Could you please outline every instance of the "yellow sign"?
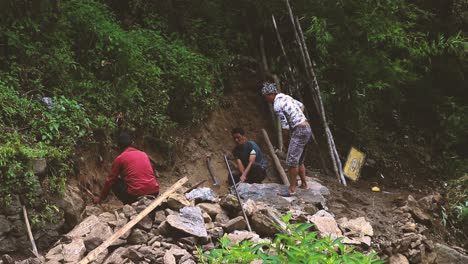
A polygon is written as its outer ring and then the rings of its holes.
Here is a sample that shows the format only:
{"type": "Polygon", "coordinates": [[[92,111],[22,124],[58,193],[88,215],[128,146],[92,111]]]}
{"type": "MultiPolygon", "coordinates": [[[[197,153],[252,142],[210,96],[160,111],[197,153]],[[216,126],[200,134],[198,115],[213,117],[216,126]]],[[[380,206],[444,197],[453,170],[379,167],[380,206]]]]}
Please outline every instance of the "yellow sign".
{"type": "Polygon", "coordinates": [[[365,154],[356,149],[357,148],[352,147],[350,150],[344,169],[344,174],[349,178],[354,181],[357,181],[360,175],[360,171],[365,159],[365,154]]]}

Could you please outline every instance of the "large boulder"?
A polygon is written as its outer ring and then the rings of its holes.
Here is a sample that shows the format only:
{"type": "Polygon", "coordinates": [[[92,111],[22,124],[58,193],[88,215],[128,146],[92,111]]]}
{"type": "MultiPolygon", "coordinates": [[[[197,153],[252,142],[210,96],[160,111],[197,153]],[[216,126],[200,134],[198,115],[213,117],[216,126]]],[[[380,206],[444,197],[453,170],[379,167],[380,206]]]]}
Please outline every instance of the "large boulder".
{"type": "Polygon", "coordinates": [[[196,206],[199,207],[205,212],[209,214],[212,219],[215,219],[218,214],[222,214],[223,212],[223,210],[219,204],[209,203],[200,203],[196,206]]]}
{"type": "Polygon", "coordinates": [[[453,264],[468,263],[468,256],[463,254],[459,252],[454,249],[442,244],[438,243],[437,242],[434,246],[434,250],[436,254],[435,263],[438,264],[453,264]]]}
{"type": "Polygon", "coordinates": [[[424,224],[426,225],[431,224],[431,218],[430,216],[423,208],[413,196],[409,195],[407,201],[407,206],[414,219],[419,223],[424,224]]]}
{"type": "Polygon", "coordinates": [[[276,209],[272,208],[266,208],[259,211],[251,217],[251,225],[252,229],[256,231],[259,234],[263,236],[273,237],[277,233],[282,231],[280,226],[285,224],[281,220],[281,215],[276,209]]]}
{"type": "Polygon", "coordinates": [[[167,205],[170,209],[178,211],[179,210],[184,207],[190,206],[191,204],[189,200],[183,195],[178,193],[172,193],[167,199],[167,205]]]}
{"type": "Polygon", "coordinates": [[[202,188],[198,188],[193,190],[185,195],[187,199],[192,200],[193,200],[197,203],[202,202],[215,202],[216,200],[216,196],[214,192],[209,188],[206,187],[202,188]]]}
{"type": "Polygon", "coordinates": [[[298,188],[296,197],[290,197],[286,198],[278,195],[278,193],[287,193],[287,186],[280,184],[274,183],[256,184],[240,183],[237,189],[240,196],[244,199],[251,199],[257,202],[263,202],[272,206],[280,210],[288,210],[291,206],[300,202],[305,202],[305,204],[312,204],[321,207],[323,206],[326,200],[323,196],[329,194],[328,188],[314,181],[308,181],[309,189],[305,190],[298,188]]]}
{"type": "Polygon", "coordinates": [[[202,214],[201,209],[197,207],[185,207],[180,209],[180,213],[170,214],[172,215],[167,216],[166,220],[169,225],[174,228],[187,234],[202,238],[207,238],[207,232],[205,226],[204,220],[202,214]]]}
{"type": "Polygon", "coordinates": [[[83,237],[90,233],[93,228],[100,222],[98,217],[94,215],[91,215],[84,220],[73,229],[67,235],[71,237],[83,237]]]}
{"type": "Polygon", "coordinates": [[[12,223],[9,221],[8,220],[4,215],[0,215],[0,238],[3,235],[8,233],[12,229],[11,227],[12,223]]]}
{"type": "Polygon", "coordinates": [[[307,218],[310,223],[314,224],[314,228],[318,231],[319,231],[319,236],[324,237],[331,236],[332,239],[343,236],[341,230],[339,229],[334,217],[331,214],[324,210],[321,210],[312,216],[308,216],[307,218]]]}
{"type": "Polygon", "coordinates": [[[64,216],[66,223],[70,228],[78,224],[81,220],[80,216],[85,207],[85,203],[81,196],[83,194],[77,186],[78,185],[73,183],[68,185],[64,194],[63,197],[58,198],[56,201],[57,206],[64,212],[64,216]]]}

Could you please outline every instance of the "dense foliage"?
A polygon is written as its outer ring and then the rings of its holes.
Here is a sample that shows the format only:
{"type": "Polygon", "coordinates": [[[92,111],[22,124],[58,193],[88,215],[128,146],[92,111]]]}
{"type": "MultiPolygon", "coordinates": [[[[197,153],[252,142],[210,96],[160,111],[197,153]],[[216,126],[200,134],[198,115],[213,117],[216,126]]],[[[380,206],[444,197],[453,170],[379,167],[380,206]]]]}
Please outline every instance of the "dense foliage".
{"type": "Polygon", "coordinates": [[[273,241],[267,241],[259,243],[248,241],[244,241],[235,245],[228,239],[226,235],[220,239],[219,248],[212,249],[207,255],[198,249],[200,263],[250,263],[255,260],[261,260],[261,263],[275,263],[279,264],[284,263],[318,263],[341,264],[382,263],[384,262],[376,258],[376,252],[366,255],[356,250],[341,243],[342,238],[332,239],[330,237],[320,238],[317,237],[317,232],[310,232],[312,225],[308,223],[296,224],[289,224],[290,214],[283,217],[287,227],[286,232],[277,234],[273,241]]]}
{"type": "MultiPolygon", "coordinates": [[[[49,194],[64,192],[67,177],[73,174],[73,155],[77,146],[93,142],[93,131],[105,131],[106,136],[112,135],[116,129],[142,129],[143,133],[150,133],[167,140],[171,129],[178,125],[183,126],[198,121],[215,106],[222,89],[220,73],[229,54],[220,49],[216,57],[209,56],[186,44],[181,36],[164,33],[157,28],[136,24],[126,28],[107,4],[97,1],[2,1],[0,27],[0,102],[2,109],[0,116],[0,129],[4,132],[0,136],[0,199],[3,205],[10,204],[12,195],[19,194],[24,202],[47,209],[47,203],[41,200],[49,194]],[[34,175],[33,170],[34,161],[47,159],[48,171],[43,175],[34,175]],[[116,123],[118,117],[126,122],[116,123]]],[[[158,22],[154,19],[147,24],[158,22]]]]}
{"type": "MultiPolygon", "coordinates": [[[[21,0],[0,2],[0,128],[3,132],[0,136],[0,195],[2,202],[8,204],[12,194],[22,193],[27,203],[36,203],[41,196],[62,191],[73,170],[73,157],[77,146],[84,146],[94,140],[95,131],[104,131],[107,137],[122,128],[133,128],[168,141],[172,130],[201,120],[216,104],[223,91],[224,78],[232,72],[233,58],[253,57],[259,61],[259,38],[263,36],[271,71],[290,81],[287,69],[271,24],[271,13],[276,16],[287,54],[295,67],[295,76],[304,87],[307,82],[286,7],[285,1],[213,0],[174,1],[110,0],[21,0]],[[34,175],[31,163],[45,158],[50,166],[45,175],[34,175]]],[[[438,169],[444,178],[463,175],[468,169],[467,135],[468,127],[468,67],[466,29],[468,19],[462,11],[466,6],[463,1],[373,0],[290,0],[294,12],[300,19],[313,58],[332,127],[338,144],[350,142],[374,156],[383,167],[391,167],[400,154],[405,154],[408,162],[427,162],[421,165],[431,170],[438,169]]],[[[455,217],[459,208],[467,205],[465,196],[448,209],[455,217]]]]}

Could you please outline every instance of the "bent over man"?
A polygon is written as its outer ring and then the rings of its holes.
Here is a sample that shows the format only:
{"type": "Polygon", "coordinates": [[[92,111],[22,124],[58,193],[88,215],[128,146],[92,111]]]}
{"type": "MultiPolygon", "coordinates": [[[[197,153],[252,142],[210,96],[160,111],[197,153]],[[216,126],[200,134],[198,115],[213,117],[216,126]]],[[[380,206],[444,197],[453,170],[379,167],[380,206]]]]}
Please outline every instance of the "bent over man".
{"type": "MultiPolygon", "coordinates": [[[[299,174],[302,183],[300,187],[306,189],[308,188],[306,180],[304,163],[305,155],[305,149],[306,145],[310,139],[312,134],[311,128],[303,112],[304,110],[304,105],[290,96],[279,92],[275,84],[267,82],[264,83],[261,91],[266,101],[273,104],[273,108],[275,112],[279,117],[283,131],[283,135],[286,139],[289,131],[291,134],[286,161],[288,167],[290,185],[288,189],[288,195],[295,195],[297,186],[297,174],[299,174]]],[[[283,141],[287,142],[287,139],[283,141]]]]}
{"type": "Polygon", "coordinates": [[[94,197],[94,203],[97,204],[102,202],[107,197],[110,190],[111,189],[118,199],[125,204],[127,204],[135,202],[139,196],[148,195],[153,195],[157,196],[159,193],[159,185],[157,181],[149,158],[146,153],[135,148],[131,147],[133,141],[131,137],[128,133],[122,132],[118,138],[118,146],[121,152],[121,154],[114,160],[110,174],[106,179],[103,187],[100,196],[94,197]]]}
{"type": "Polygon", "coordinates": [[[236,183],[240,181],[248,183],[261,183],[265,179],[266,175],[266,163],[264,159],[263,154],[258,145],[253,141],[248,140],[245,135],[245,131],[241,128],[233,128],[231,132],[232,137],[236,144],[236,146],[233,151],[233,154],[236,159],[237,167],[239,171],[233,172],[233,176],[236,183]]]}

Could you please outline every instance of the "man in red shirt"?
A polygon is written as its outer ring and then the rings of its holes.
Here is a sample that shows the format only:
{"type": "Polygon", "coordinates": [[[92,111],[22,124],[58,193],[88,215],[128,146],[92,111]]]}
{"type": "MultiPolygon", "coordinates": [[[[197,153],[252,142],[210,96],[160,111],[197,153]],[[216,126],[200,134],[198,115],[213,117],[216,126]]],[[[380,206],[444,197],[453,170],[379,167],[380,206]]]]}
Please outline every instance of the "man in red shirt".
{"type": "Polygon", "coordinates": [[[101,195],[94,197],[94,203],[97,204],[101,203],[107,196],[111,188],[117,198],[125,204],[127,204],[135,202],[139,196],[148,195],[153,195],[157,196],[159,193],[159,185],[156,180],[154,172],[147,154],[135,148],[131,147],[132,139],[130,135],[124,132],[120,134],[118,141],[118,145],[122,153],[115,159],[110,173],[106,180],[101,192],[101,195]]]}

